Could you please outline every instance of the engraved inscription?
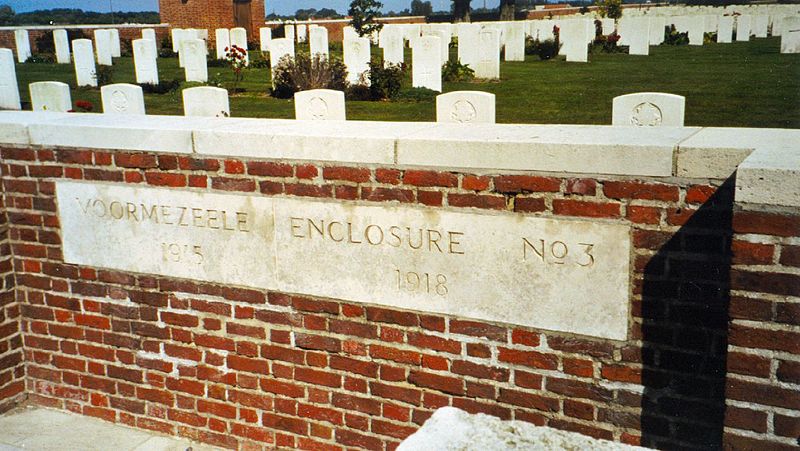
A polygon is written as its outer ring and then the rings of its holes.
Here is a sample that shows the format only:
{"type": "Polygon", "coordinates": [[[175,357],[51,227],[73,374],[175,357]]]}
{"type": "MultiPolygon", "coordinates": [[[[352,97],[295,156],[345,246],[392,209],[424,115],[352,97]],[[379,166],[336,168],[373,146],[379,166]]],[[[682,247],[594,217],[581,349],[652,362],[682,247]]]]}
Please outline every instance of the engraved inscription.
{"type": "Polygon", "coordinates": [[[592,267],[595,263],[595,258],[592,252],[595,245],[591,243],[577,243],[572,245],[559,240],[549,241],[542,239],[530,239],[522,237],[522,260],[527,261],[531,260],[553,265],[573,264],[578,266],[587,268],[592,267]]]}
{"type": "Polygon", "coordinates": [[[460,123],[468,123],[474,121],[477,116],[477,111],[473,104],[468,101],[464,100],[459,100],[454,104],[452,113],[451,114],[452,119],[460,123]]]}
{"type": "Polygon", "coordinates": [[[112,105],[114,109],[118,112],[125,112],[129,110],[129,101],[125,93],[119,90],[115,90],[112,95],[112,105]]]}
{"type": "Polygon", "coordinates": [[[311,117],[315,120],[324,120],[329,118],[329,108],[327,102],[323,99],[319,97],[315,97],[310,100],[309,105],[309,110],[311,117]]]}

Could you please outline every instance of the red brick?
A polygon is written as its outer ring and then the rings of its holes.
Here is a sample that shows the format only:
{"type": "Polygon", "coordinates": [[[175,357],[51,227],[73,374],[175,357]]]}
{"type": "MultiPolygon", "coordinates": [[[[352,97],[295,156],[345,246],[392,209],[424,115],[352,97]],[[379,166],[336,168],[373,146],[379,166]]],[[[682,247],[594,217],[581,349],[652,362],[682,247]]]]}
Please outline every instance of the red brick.
{"type": "Polygon", "coordinates": [[[590,360],[578,359],[563,357],[563,367],[565,373],[575,375],[581,377],[593,377],[594,371],[593,362],[590,360]]]}
{"type": "Polygon", "coordinates": [[[245,170],[244,163],[238,160],[226,160],[224,163],[224,172],[228,174],[244,174],[245,170]]]}
{"type": "Polygon", "coordinates": [[[375,450],[383,448],[382,441],[377,438],[364,435],[345,429],[336,429],[336,442],[349,446],[375,450]]]}
{"type": "Polygon", "coordinates": [[[510,404],[526,408],[534,409],[547,412],[557,412],[559,409],[559,403],[558,399],[540,395],[529,392],[501,388],[499,392],[498,401],[502,403],[510,404]]]}
{"type": "Polygon", "coordinates": [[[627,217],[631,222],[643,224],[659,224],[661,217],[661,209],[656,207],[638,206],[631,205],[627,207],[627,217]]]}
{"type": "Polygon", "coordinates": [[[408,344],[425,349],[429,349],[452,354],[461,354],[461,342],[453,340],[450,340],[435,336],[414,332],[408,332],[408,344]]]}
{"type": "Polygon", "coordinates": [[[740,429],[751,430],[757,432],[765,433],[767,430],[767,417],[766,413],[744,408],[737,407],[728,405],[725,410],[725,426],[740,429]]]}
{"type": "Polygon", "coordinates": [[[411,203],[414,199],[414,193],[411,189],[388,188],[377,187],[375,188],[362,187],[361,199],[378,202],[393,201],[397,201],[403,203],[411,203]]]}
{"type": "Polygon", "coordinates": [[[443,205],[443,193],[438,191],[429,191],[419,190],[417,193],[417,199],[419,203],[430,206],[439,206],[443,205]]]}
{"type": "Polygon", "coordinates": [[[727,368],[729,372],[733,373],[765,378],[769,378],[771,371],[771,360],[767,358],[756,355],[746,354],[738,352],[729,352],[727,355],[727,368]]]}
{"type": "Polygon", "coordinates": [[[511,336],[512,343],[522,345],[533,347],[539,346],[540,342],[540,335],[537,333],[524,330],[520,329],[513,329],[511,336]]]}
{"type": "Polygon", "coordinates": [[[418,365],[421,363],[421,354],[413,351],[407,351],[374,344],[369,346],[369,353],[372,358],[395,361],[394,362],[418,365]]]}
{"type": "Polygon", "coordinates": [[[191,187],[207,188],[208,184],[208,177],[204,175],[188,175],[188,186],[191,187]]]}
{"type": "Polygon", "coordinates": [[[800,296],[800,275],[794,274],[733,270],[731,273],[731,289],[765,293],[780,295],[800,296]]]}
{"type": "Polygon", "coordinates": [[[712,197],[716,191],[716,187],[705,185],[693,185],[688,188],[686,194],[686,202],[691,203],[704,203],[712,197]]]}
{"type": "Polygon", "coordinates": [[[270,375],[269,365],[269,361],[265,360],[243,357],[235,355],[228,355],[227,360],[227,366],[232,369],[242,371],[266,375],[270,375]]]}
{"type": "Polygon", "coordinates": [[[461,395],[465,394],[464,384],[463,380],[455,377],[441,375],[419,371],[412,370],[409,375],[408,382],[420,387],[429,388],[455,395],[461,395]]]}
{"type": "Polygon", "coordinates": [[[295,370],[295,378],[300,381],[311,383],[317,385],[321,385],[336,388],[342,387],[342,378],[340,375],[332,373],[326,371],[322,371],[304,367],[297,367],[295,370]]]}
{"type": "Polygon", "coordinates": [[[527,388],[540,390],[542,387],[543,377],[540,375],[520,370],[514,370],[514,382],[516,386],[523,388],[527,388]]]}
{"type": "Polygon", "coordinates": [[[557,356],[533,351],[524,351],[501,347],[499,351],[498,359],[503,362],[511,363],[536,368],[555,370],[558,366],[558,360],[557,356]]]}
{"type": "Polygon", "coordinates": [[[404,184],[426,187],[436,186],[441,187],[458,187],[458,175],[448,172],[440,172],[417,170],[406,170],[403,178],[404,184]]]}
{"type": "Polygon", "coordinates": [[[568,416],[590,421],[594,420],[594,407],[590,404],[584,403],[569,399],[564,399],[564,413],[568,416]]]}
{"type": "Polygon", "coordinates": [[[372,416],[376,416],[380,415],[381,409],[381,403],[375,399],[358,397],[339,393],[333,393],[332,404],[337,407],[351,411],[358,411],[372,416]]]}
{"type": "Polygon", "coordinates": [[[505,175],[494,177],[494,187],[497,192],[506,193],[537,192],[559,192],[561,188],[561,180],[556,178],[521,175],[505,175]]]}
{"type": "Polygon", "coordinates": [[[155,154],[145,153],[116,153],[114,156],[115,164],[119,167],[130,168],[147,169],[154,168],[158,166],[155,154]]]}
{"type": "Polygon", "coordinates": [[[379,168],[375,170],[375,178],[377,182],[382,183],[391,184],[395,185],[400,183],[401,171],[394,169],[379,168]]]}
{"type": "Polygon", "coordinates": [[[779,365],[777,371],[777,377],[780,381],[789,383],[800,384],[800,362],[788,361],[779,361],[779,365]]]}
{"type": "Polygon", "coordinates": [[[255,181],[248,179],[242,179],[226,177],[212,177],[211,181],[211,185],[213,189],[229,191],[234,191],[251,192],[255,191],[256,187],[255,181]]]}
{"type": "Polygon", "coordinates": [[[203,383],[187,379],[166,378],[166,387],[171,390],[178,391],[203,397],[206,391],[203,383]]]}
{"type": "Polygon", "coordinates": [[[295,336],[295,342],[297,347],[308,349],[322,350],[332,352],[339,352],[341,349],[341,342],[338,338],[315,335],[297,333],[295,336]]]}
{"type": "Polygon", "coordinates": [[[186,176],[182,174],[178,174],[157,172],[145,172],[145,178],[148,184],[153,185],[160,186],[179,187],[183,187],[187,185],[186,176]]]}
{"type": "Polygon", "coordinates": [[[327,180],[339,180],[348,181],[356,183],[362,183],[370,181],[370,170],[365,168],[339,167],[323,167],[323,178],[327,180]]]}
{"type": "Polygon", "coordinates": [[[726,385],[726,398],[731,399],[790,409],[800,409],[800,393],[796,390],[779,387],[768,384],[761,384],[753,382],[728,378],[726,385]]]}
{"type": "Polygon", "coordinates": [[[558,215],[592,217],[602,218],[603,217],[607,218],[620,216],[620,204],[616,203],[611,203],[589,202],[565,199],[555,199],[553,202],[553,212],[558,215]]]}
{"type": "Polygon", "coordinates": [[[80,314],[76,313],[74,316],[75,323],[78,325],[97,329],[108,330],[112,327],[109,319],[105,317],[92,315],[80,314]]]}
{"type": "Polygon", "coordinates": [[[251,326],[241,324],[237,323],[226,323],[226,329],[229,334],[234,335],[245,336],[255,338],[265,339],[266,337],[265,331],[263,327],[251,326]]]}
{"type": "Polygon", "coordinates": [[[514,211],[521,212],[541,212],[547,209],[544,198],[538,198],[518,197],[514,199],[514,211]]]}
{"type": "Polygon", "coordinates": [[[733,263],[744,265],[763,265],[771,263],[774,252],[774,246],[772,245],[748,242],[746,241],[734,240],[732,243],[733,263]]]}
{"type": "Polygon", "coordinates": [[[509,370],[505,368],[493,367],[478,364],[462,360],[457,360],[452,362],[451,371],[456,374],[470,376],[481,379],[488,379],[500,382],[506,382],[509,378],[509,370]]]}
{"type": "Polygon", "coordinates": [[[548,377],[546,381],[546,390],[555,393],[566,396],[589,399],[597,401],[609,401],[613,398],[613,394],[611,390],[599,386],[592,382],[584,382],[579,380],[563,379],[548,377]]]}
{"type": "Polygon", "coordinates": [[[295,169],[296,177],[300,179],[312,179],[318,177],[318,169],[313,165],[297,165],[295,169]]]}
{"type": "Polygon", "coordinates": [[[642,383],[642,372],[641,368],[635,368],[622,365],[603,365],[601,369],[602,378],[614,381],[625,382],[640,384],[642,383]]]}
{"type": "Polygon", "coordinates": [[[782,245],[781,252],[780,263],[787,266],[800,267],[800,246],[782,245]]]}
{"type": "Polygon", "coordinates": [[[332,196],[332,187],[329,185],[315,185],[303,183],[293,184],[286,183],[285,186],[286,194],[304,197],[310,197],[327,198],[332,196]]]}
{"type": "Polygon", "coordinates": [[[774,415],[774,428],[775,434],[779,436],[793,438],[795,439],[800,438],[800,417],[794,416],[788,416],[776,413],[774,415]]]}
{"type": "Polygon", "coordinates": [[[495,341],[506,342],[507,338],[507,331],[505,328],[475,321],[451,319],[450,322],[450,332],[453,333],[487,338],[495,341]]]}
{"type": "Polygon", "coordinates": [[[412,327],[417,326],[419,319],[417,314],[410,312],[405,312],[388,309],[377,307],[367,307],[366,310],[367,316],[367,320],[377,322],[389,323],[404,326],[412,327]]]}
{"type": "Polygon", "coordinates": [[[735,232],[744,234],[748,233],[781,236],[800,236],[800,217],[780,214],[776,213],[767,213],[748,211],[741,211],[735,213],[733,217],[733,228],[735,232]]]}
{"type": "Polygon", "coordinates": [[[220,417],[231,419],[236,419],[237,407],[230,405],[201,399],[197,401],[197,411],[201,413],[208,413],[220,417]]]}
{"type": "Polygon", "coordinates": [[[501,210],[506,208],[506,201],[503,196],[495,195],[465,194],[451,193],[448,196],[448,201],[449,205],[457,207],[469,207],[501,210]]]}
{"type": "Polygon", "coordinates": [[[566,193],[571,194],[577,194],[589,196],[595,196],[597,183],[594,179],[568,179],[566,186],[566,193]]]}
{"type": "Polygon", "coordinates": [[[633,181],[606,181],[603,185],[603,191],[606,196],[610,198],[621,199],[641,199],[648,200],[675,201],[679,200],[680,191],[677,186],[633,181]]]}

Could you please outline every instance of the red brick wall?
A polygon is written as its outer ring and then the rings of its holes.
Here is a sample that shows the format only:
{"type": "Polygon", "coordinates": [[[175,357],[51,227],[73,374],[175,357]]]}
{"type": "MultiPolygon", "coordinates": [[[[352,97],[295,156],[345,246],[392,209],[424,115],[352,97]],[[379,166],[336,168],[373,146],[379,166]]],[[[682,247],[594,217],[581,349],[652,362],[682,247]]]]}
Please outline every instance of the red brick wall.
{"type": "MultiPolygon", "coordinates": [[[[139,27],[116,27],[119,31],[121,41],[130,43],[130,41],[142,38],[141,31],[144,28],[153,28],[156,32],[157,38],[160,40],[169,36],[169,32],[168,28],[162,26],[146,25],[139,27]]],[[[0,48],[6,48],[13,49],[16,56],[16,46],[13,30],[0,30],[0,48]]],[[[28,30],[32,52],[35,54],[39,51],[36,44],[36,40],[46,33],[52,34],[53,30],[59,27],[53,27],[49,29],[32,29],[28,30]]],[[[94,39],[94,30],[98,28],[79,28],[88,39],[94,39]]],[[[111,25],[106,28],[112,28],[111,25]]]]}
{"type": "MultiPolygon", "coordinates": [[[[159,10],[162,23],[170,24],[171,28],[197,28],[209,30],[209,40],[214,41],[214,31],[218,28],[234,28],[233,0],[215,0],[193,1],[185,3],[180,0],[159,0],[159,10]]],[[[265,0],[253,0],[251,4],[252,23],[248,31],[248,40],[258,42],[258,29],[264,26],[266,13],[265,12],[265,0]]]]}
{"type": "Polygon", "coordinates": [[[731,285],[734,294],[731,298],[727,387],[726,442],[742,449],[796,449],[800,444],[800,336],[800,218],[797,211],[765,211],[750,208],[738,210],[734,213],[733,266],[731,285]]]}
{"type": "Polygon", "coordinates": [[[20,308],[15,298],[11,248],[8,239],[9,235],[7,217],[5,211],[3,199],[0,199],[0,414],[12,407],[18,402],[24,391],[24,370],[23,361],[22,338],[20,331],[20,308]]]}
{"type": "MultiPolygon", "coordinates": [[[[738,290],[731,303],[732,181],[709,183],[682,179],[628,180],[620,177],[556,177],[541,173],[480,175],[467,172],[433,172],[409,168],[334,166],[306,162],[221,160],[167,154],[128,154],[80,149],[0,149],[19,301],[22,303],[27,389],[32,401],[108,420],[193,438],[225,447],[391,448],[425,421],[436,408],[449,405],[603,438],[661,448],[722,448],[727,380],[729,396],[755,397],[756,403],[782,404],[781,414],[772,416],[777,437],[786,417],[798,417],[800,391],[781,388],[797,377],[796,314],[792,327],[761,316],[761,331],[747,347],[782,346],[761,383],[742,382],[760,388],[756,395],[731,390],[737,378],[734,355],[728,363],[726,356],[730,346],[741,346],[742,337],[735,321],[729,332],[728,307],[736,314],[741,290],[767,291],[759,296],[783,307],[798,306],[785,300],[777,301],[774,285],[795,293],[797,276],[767,276],[762,284],[742,280],[740,244],[735,244],[734,289],[738,290]],[[630,338],[625,343],[409,311],[63,264],[53,180],[64,178],[226,191],[512,211],[521,215],[586,218],[630,224],[635,251],[630,338]],[[772,332],[774,329],[795,327],[793,334],[772,332]]],[[[742,443],[730,432],[727,436],[729,445],[742,443]]],[[[766,407],[751,407],[761,419],[766,407]]],[[[752,259],[764,259],[764,252],[754,250],[752,259]]],[[[797,225],[779,214],[775,220],[797,225]]],[[[759,272],[773,272],[773,267],[758,267],[759,272]]]]}

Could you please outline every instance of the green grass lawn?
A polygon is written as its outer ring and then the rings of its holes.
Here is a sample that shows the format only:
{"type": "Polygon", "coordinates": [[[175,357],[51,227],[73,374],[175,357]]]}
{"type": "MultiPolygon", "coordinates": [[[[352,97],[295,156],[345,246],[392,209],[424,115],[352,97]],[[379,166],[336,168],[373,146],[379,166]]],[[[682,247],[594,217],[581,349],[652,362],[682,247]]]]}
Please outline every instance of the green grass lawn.
{"type": "MultiPolygon", "coordinates": [[[[779,54],[779,37],[728,44],[712,44],[699,47],[651,46],[650,56],[633,56],[625,54],[592,54],[589,63],[568,63],[562,60],[541,61],[531,55],[523,62],[502,62],[500,82],[443,83],[445,92],[460,90],[476,90],[494,93],[497,97],[497,122],[505,123],[611,124],[612,97],[632,92],[657,91],[686,96],[686,125],[800,128],[800,54],[779,54]]],[[[269,69],[249,69],[242,86],[246,91],[231,98],[232,115],[240,117],[294,118],[293,101],[272,98],[268,95],[269,69]]],[[[354,120],[435,121],[435,100],[430,98],[418,102],[404,101],[380,102],[347,101],[347,117],[354,120]]],[[[23,103],[29,101],[27,84],[37,81],[61,81],[74,84],[73,66],[38,63],[16,65],[23,103]]],[[[177,91],[169,94],[145,96],[148,114],[182,114],[181,94],[177,91]]],[[[113,82],[135,82],[132,58],[115,58],[113,82]]],[[[183,70],[178,67],[177,58],[159,58],[160,80],[183,79],[183,70]]],[[[89,100],[100,110],[99,89],[73,89],[73,100],[89,100]]],[[[233,79],[229,69],[222,67],[209,67],[209,77],[221,79],[230,88],[233,79]]],[[[373,48],[376,59],[381,49],[373,48]]],[[[411,61],[409,51],[405,61],[411,61]]]]}

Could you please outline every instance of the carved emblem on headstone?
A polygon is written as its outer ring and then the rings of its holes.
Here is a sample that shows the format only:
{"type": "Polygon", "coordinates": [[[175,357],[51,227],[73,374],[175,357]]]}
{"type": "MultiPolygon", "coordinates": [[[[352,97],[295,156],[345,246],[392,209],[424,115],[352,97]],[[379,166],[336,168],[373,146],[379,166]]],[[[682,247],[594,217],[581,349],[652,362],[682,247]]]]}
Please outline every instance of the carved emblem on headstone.
{"type": "Polygon", "coordinates": [[[115,111],[120,112],[125,112],[129,110],[129,101],[125,93],[121,91],[117,90],[112,93],[112,105],[115,111]]]}
{"type": "Polygon", "coordinates": [[[630,120],[632,125],[641,126],[656,126],[661,124],[663,119],[661,110],[655,105],[649,102],[645,102],[634,107],[630,120]]]}
{"type": "Polygon", "coordinates": [[[309,112],[314,120],[326,120],[329,116],[329,108],[326,101],[319,97],[315,97],[310,100],[309,105],[309,112]]]}
{"type": "Polygon", "coordinates": [[[451,116],[456,122],[463,123],[468,123],[474,121],[477,116],[477,111],[473,104],[468,101],[464,100],[459,100],[454,104],[453,109],[451,116]]]}

